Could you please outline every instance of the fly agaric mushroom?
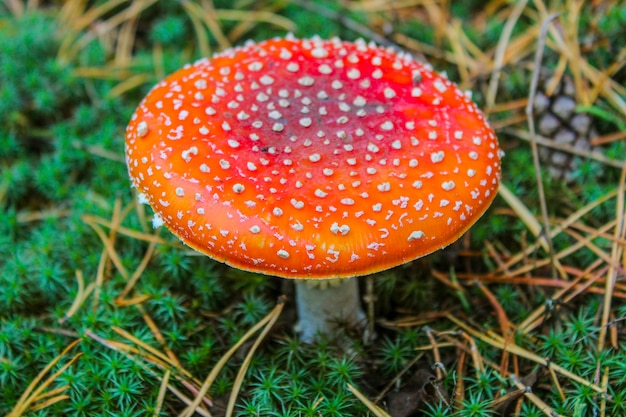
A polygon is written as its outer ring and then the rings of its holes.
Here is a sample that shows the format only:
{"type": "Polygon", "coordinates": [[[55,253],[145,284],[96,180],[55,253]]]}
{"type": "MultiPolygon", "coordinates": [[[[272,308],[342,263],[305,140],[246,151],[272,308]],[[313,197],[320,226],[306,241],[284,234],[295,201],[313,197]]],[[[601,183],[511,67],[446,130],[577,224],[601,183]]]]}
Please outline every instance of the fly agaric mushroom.
{"type": "MultiPolygon", "coordinates": [[[[155,86],[135,111],[126,132],[126,159],[132,183],[155,211],[154,225],[165,224],[182,242],[214,259],[244,270],[293,279],[349,278],[384,270],[429,254],[455,241],[483,214],[495,196],[500,178],[500,151],[495,134],[477,107],[456,85],[408,55],[366,43],[286,37],[233,48],[180,69],[155,86]]],[[[317,331],[328,332],[338,308],[350,320],[362,319],[356,282],[349,285],[331,286],[325,293],[305,285],[297,285],[302,339],[311,340],[317,331]]]]}

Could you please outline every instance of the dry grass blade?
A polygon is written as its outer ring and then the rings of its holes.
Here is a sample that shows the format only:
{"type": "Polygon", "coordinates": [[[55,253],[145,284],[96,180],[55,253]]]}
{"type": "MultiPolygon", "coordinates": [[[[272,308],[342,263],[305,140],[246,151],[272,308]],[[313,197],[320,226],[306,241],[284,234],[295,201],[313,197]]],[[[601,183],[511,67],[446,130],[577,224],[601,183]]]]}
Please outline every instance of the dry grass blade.
{"type": "MultiPolygon", "coordinates": [[[[544,51],[547,34],[551,21],[558,17],[558,14],[554,13],[545,18],[542,23],[537,45],[532,78],[526,111],[529,132],[532,139],[534,139],[536,133],[533,114],[534,110],[534,102],[539,78],[541,63],[544,51]]],[[[540,204],[543,221],[543,228],[542,233],[545,237],[550,235],[550,226],[548,210],[542,178],[538,147],[537,143],[531,139],[531,146],[537,186],[537,190],[540,200],[540,204]]],[[[553,269],[553,278],[556,278],[557,270],[557,264],[554,255],[554,248],[550,239],[546,239],[548,251],[553,269]]]]}
{"type": "MultiPolygon", "coordinates": [[[[424,356],[424,352],[420,352],[396,375],[392,378],[376,397],[373,402],[374,404],[378,403],[397,382],[404,374],[424,356]]],[[[432,349],[432,346],[427,349],[429,350],[432,349]]]]}
{"type": "Polygon", "coordinates": [[[116,298],[116,303],[122,302],[128,295],[132,290],[134,286],[144,271],[148,264],[152,258],[156,244],[153,240],[149,245],[140,264],[130,278],[121,294],[116,298]]]}
{"type": "Polygon", "coordinates": [[[560,366],[548,361],[540,356],[503,339],[499,337],[488,336],[482,332],[474,329],[470,327],[452,315],[448,315],[447,318],[472,336],[490,345],[506,351],[510,353],[524,358],[546,367],[552,367],[558,373],[576,382],[588,387],[597,392],[603,394],[605,393],[601,387],[584,379],[560,366]]]}
{"type": "MultiPolygon", "coordinates": [[[[534,214],[528,208],[521,200],[503,184],[499,185],[498,193],[513,210],[518,217],[535,237],[539,236],[541,232],[541,225],[535,218],[534,214]]],[[[542,235],[538,242],[544,250],[548,250],[546,239],[542,235]]]]}
{"type": "Polygon", "coordinates": [[[356,21],[343,14],[322,6],[323,2],[315,2],[308,0],[289,0],[290,3],[297,5],[329,20],[336,21],[346,28],[357,33],[363,37],[372,40],[380,45],[389,46],[395,46],[388,39],[374,31],[367,26],[356,21]]]}
{"type": "Polygon", "coordinates": [[[562,143],[558,143],[549,139],[538,135],[532,136],[527,132],[517,129],[506,129],[506,133],[511,134],[521,139],[532,143],[535,142],[539,145],[572,154],[578,156],[598,161],[608,166],[620,169],[624,169],[626,166],[626,162],[622,160],[611,159],[607,157],[601,152],[596,150],[592,151],[578,149],[571,145],[562,143]]]}
{"type": "Polygon", "coordinates": [[[156,405],[154,410],[153,417],[158,417],[161,413],[162,408],[170,378],[171,372],[170,370],[167,370],[164,375],[161,381],[161,385],[158,393],[156,405]]]}
{"type": "Polygon", "coordinates": [[[519,389],[524,391],[525,397],[529,399],[532,403],[548,417],[565,417],[555,412],[549,405],[548,405],[533,393],[532,392],[529,387],[527,387],[513,375],[511,378],[513,382],[519,389]]]}
{"type": "Polygon", "coordinates": [[[515,2],[515,6],[511,12],[504,27],[496,48],[495,55],[493,61],[493,73],[489,85],[486,97],[486,105],[489,110],[494,106],[500,78],[503,68],[505,52],[515,25],[527,4],[527,0],[523,0],[521,1],[515,2]]]}
{"type": "Polygon", "coordinates": [[[115,326],[112,326],[111,329],[118,334],[134,344],[138,346],[145,351],[149,353],[163,362],[177,369],[179,372],[187,377],[191,377],[191,374],[185,370],[181,368],[177,368],[177,364],[173,363],[171,359],[165,354],[159,351],[151,346],[140,340],[124,330],[115,326]]]}
{"type": "MultiPolygon", "coordinates": [[[[89,330],[86,330],[85,335],[106,347],[120,353],[135,363],[148,373],[161,381],[163,378],[154,371],[148,364],[154,365],[163,370],[171,371],[172,367],[170,361],[164,361],[151,353],[143,351],[126,344],[103,338],[89,330]]],[[[192,400],[182,393],[172,385],[168,383],[166,388],[184,403],[188,405],[192,403],[192,400]]],[[[182,378],[176,374],[173,375],[188,389],[195,394],[197,391],[192,383],[182,378]]],[[[203,408],[197,408],[195,412],[205,417],[211,417],[211,414],[203,408]]],[[[205,405],[212,405],[211,401],[205,396],[203,399],[205,405]]],[[[160,358],[166,355],[160,354],[160,358]]]]}
{"type": "Polygon", "coordinates": [[[350,384],[347,384],[347,389],[355,395],[376,417],[391,417],[391,416],[371,401],[363,394],[360,391],[350,384]]]}
{"type": "Polygon", "coordinates": [[[103,229],[99,225],[91,223],[88,223],[100,238],[104,246],[104,249],[108,257],[125,280],[129,281],[130,277],[128,272],[124,266],[115,248],[113,239],[109,236],[107,236],[103,229]]]}
{"type": "Polygon", "coordinates": [[[226,411],[226,417],[231,417],[233,413],[235,405],[235,402],[239,394],[245,375],[255,353],[259,346],[276,322],[280,315],[284,306],[285,299],[281,297],[275,309],[270,313],[271,317],[263,330],[257,338],[247,354],[238,372],[231,391],[226,411]]]}
{"type": "Polygon", "coordinates": [[[52,384],[56,378],[74,363],[83,353],[78,353],[57,371],[45,380],[41,382],[47,373],[71,350],[81,341],[78,339],[73,342],[69,345],[44,368],[33,380],[22,394],[14,407],[7,417],[17,417],[21,416],[28,411],[30,406],[39,398],[42,391],[52,384]]]}
{"type": "MultiPolygon", "coordinates": [[[[617,190],[614,190],[581,208],[572,214],[551,230],[551,234],[548,237],[552,239],[579,220],[584,216],[600,205],[617,196],[617,190]]],[[[539,225],[532,216],[524,204],[512,193],[501,185],[499,192],[500,196],[504,198],[514,210],[519,217],[528,225],[539,225]]],[[[522,261],[537,249],[542,242],[541,239],[538,243],[528,246],[521,252],[511,257],[502,268],[500,268],[495,272],[501,272],[510,268],[514,265],[522,261]]],[[[579,241],[576,246],[582,246],[579,241]]]]}
{"type": "MultiPolygon", "coordinates": [[[[182,5],[191,21],[197,39],[198,45],[201,55],[207,57],[211,55],[211,49],[209,40],[206,32],[202,24],[203,16],[205,20],[209,18],[202,11],[202,9],[196,4],[185,0],[182,5]]],[[[229,45],[222,33],[220,37],[221,30],[217,30],[218,34],[216,38],[221,45],[229,45]]],[[[209,24],[213,26],[213,22],[209,24]]]]}
{"type": "Polygon", "coordinates": [[[268,322],[272,321],[278,312],[282,311],[284,301],[281,297],[277,306],[268,314],[242,336],[240,340],[229,349],[220,359],[206,378],[194,400],[190,406],[186,408],[180,417],[191,417],[194,413],[204,397],[208,392],[219,373],[228,361],[243,344],[254,335],[257,331],[265,326],[268,322]]]}
{"type": "Polygon", "coordinates": [[[624,253],[624,245],[620,245],[618,242],[626,237],[626,216],[625,209],[626,187],[626,168],[622,170],[619,187],[616,210],[617,223],[614,230],[614,241],[612,246],[611,261],[607,275],[605,287],[605,293],[603,305],[600,334],[598,344],[598,350],[602,353],[606,340],[608,325],[607,327],[610,318],[612,301],[612,295],[617,279],[620,262],[624,262],[623,268],[626,268],[626,259],[621,259],[624,253]]]}
{"type": "Polygon", "coordinates": [[[222,20],[243,21],[243,22],[268,23],[289,32],[294,32],[297,28],[296,24],[284,17],[277,14],[266,11],[231,10],[230,10],[217,9],[215,12],[218,19],[222,20]]]}
{"type": "MultiPolygon", "coordinates": [[[[117,226],[116,230],[120,234],[134,239],[143,241],[148,242],[153,242],[159,244],[164,244],[168,243],[163,239],[153,234],[145,233],[123,227],[117,226]]],[[[90,225],[93,224],[97,224],[109,228],[113,228],[115,225],[111,222],[105,219],[95,216],[90,215],[86,215],[82,217],[83,221],[90,225]]]]}
{"type": "Polygon", "coordinates": [[[63,323],[73,316],[80,307],[91,293],[94,289],[96,283],[90,283],[85,290],[84,278],[81,270],[76,270],[76,277],[78,288],[76,296],[72,304],[68,310],[63,317],[58,320],[61,325],[63,323]]]}

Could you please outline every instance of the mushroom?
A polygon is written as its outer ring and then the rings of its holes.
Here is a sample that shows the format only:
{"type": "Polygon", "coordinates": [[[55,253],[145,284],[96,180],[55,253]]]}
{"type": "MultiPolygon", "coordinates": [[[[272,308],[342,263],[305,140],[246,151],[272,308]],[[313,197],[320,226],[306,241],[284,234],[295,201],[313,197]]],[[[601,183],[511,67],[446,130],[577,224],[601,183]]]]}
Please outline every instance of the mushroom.
{"type": "MultiPolygon", "coordinates": [[[[290,36],[232,48],[180,69],[155,86],[137,108],[126,130],[126,159],[132,183],[155,212],[153,226],[164,225],[188,246],[214,259],[240,269],[279,277],[308,280],[355,277],[381,271],[429,254],[455,241],[483,214],[495,196],[500,178],[500,151],[495,134],[476,105],[454,83],[408,55],[361,41],[297,39],[290,36]]],[[[308,342],[318,331],[330,333],[338,315],[354,322],[363,319],[356,281],[332,286],[323,291],[311,285],[297,285],[301,337],[308,342]]]]}

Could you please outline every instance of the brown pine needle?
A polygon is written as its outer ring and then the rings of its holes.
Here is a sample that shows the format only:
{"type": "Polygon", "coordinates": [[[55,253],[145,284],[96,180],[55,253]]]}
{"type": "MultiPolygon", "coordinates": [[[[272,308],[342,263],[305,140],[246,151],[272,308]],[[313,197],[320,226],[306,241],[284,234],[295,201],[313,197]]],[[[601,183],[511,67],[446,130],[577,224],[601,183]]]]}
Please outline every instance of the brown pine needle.
{"type": "Polygon", "coordinates": [[[206,378],[193,402],[181,415],[181,417],[191,417],[196,410],[205,395],[207,394],[218,375],[228,361],[242,345],[256,333],[260,329],[273,319],[275,315],[279,314],[282,310],[284,301],[286,301],[282,297],[275,308],[242,336],[240,340],[231,347],[220,359],[206,378]]]}
{"type": "Polygon", "coordinates": [[[41,382],[47,373],[71,350],[80,342],[80,338],[71,343],[42,370],[33,380],[22,394],[14,407],[7,417],[17,417],[21,416],[28,411],[30,406],[40,397],[42,392],[54,382],[56,378],[74,363],[83,354],[81,353],[77,354],[58,370],[42,382],[41,382]]]}
{"type": "Polygon", "coordinates": [[[490,345],[506,351],[510,353],[524,358],[546,367],[552,367],[558,373],[599,393],[605,393],[601,387],[586,380],[560,366],[548,361],[540,356],[516,345],[511,342],[507,342],[500,337],[496,338],[486,335],[482,332],[474,329],[470,327],[452,315],[446,317],[473,337],[481,340],[490,345]]]}
{"type": "Polygon", "coordinates": [[[558,414],[549,406],[532,392],[529,387],[527,387],[513,375],[511,378],[513,382],[519,389],[524,391],[525,397],[529,399],[534,405],[548,417],[565,417],[565,416],[558,414]]]}
{"type": "Polygon", "coordinates": [[[257,338],[247,354],[238,372],[231,391],[225,415],[227,417],[231,417],[234,411],[235,403],[240,391],[242,383],[248,368],[256,351],[276,322],[280,315],[284,306],[285,299],[281,299],[275,309],[271,313],[271,318],[265,326],[263,330],[257,338]]]}
{"type": "Polygon", "coordinates": [[[624,250],[624,246],[617,243],[620,240],[626,238],[626,213],[625,209],[626,203],[626,168],[624,168],[621,174],[619,186],[618,196],[616,204],[616,212],[617,224],[614,230],[614,235],[615,239],[612,248],[611,257],[612,261],[608,269],[605,285],[605,293],[602,312],[601,327],[598,343],[598,351],[603,352],[606,341],[608,327],[607,325],[610,319],[612,300],[612,295],[618,276],[618,269],[614,265],[621,265],[623,261],[624,250]]]}
{"type": "MultiPolygon", "coordinates": [[[[159,358],[149,353],[145,352],[126,344],[103,338],[87,329],[85,335],[106,347],[120,353],[138,365],[145,371],[161,381],[162,377],[154,371],[151,367],[147,366],[146,362],[156,366],[163,370],[172,370],[171,364],[164,362],[159,358]]],[[[185,404],[190,405],[193,401],[186,396],[168,382],[167,389],[171,392],[185,404]]],[[[182,384],[191,392],[195,394],[198,392],[193,383],[186,380],[179,376],[175,373],[174,375],[178,381],[182,384]]],[[[202,408],[198,408],[194,411],[204,417],[211,417],[211,414],[206,410],[202,408]]],[[[201,400],[208,406],[213,405],[207,396],[201,400]]]]}
{"type": "Polygon", "coordinates": [[[356,388],[350,384],[347,384],[347,389],[357,397],[376,417],[392,417],[378,406],[371,401],[363,394],[356,388]]]}
{"type": "Polygon", "coordinates": [[[78,288],[76,296],[70,307],[63,317],[57,321],[61,324],[63,323],[72,317],[84,302],[94,289],[96,283],[90,283],[85,290],[84,279],[82,272],[83,271],[77,270],[75,274],[78,288]]]}
{"type": "Polygon", "coordinates": [[[121,294],[116,298],[116,303],[122,302],[128,295],[132,290],[134,286],[139,279],[142,274],[145,270],[148,264],[152,258],[156,244],[153,240],[149,245],[140,264],[130,278],[121,294]]]}
{"type": "Polygon", "coordinates": [[[155,408],[154,410],[153,417],[158,417],[161,413],[161,411],[167,390],[171,373],[171,371],[167,370],[162,378],[160,387],[155,408]]]}
{"type": "MultiPolygon", "coordinates": [[[[123,227],[117,227],[116,229],[119,234],[135,239],[148,242],[153,242],[159,244],[164,244],[168,243],[163,239],[153,234],[145,233],[123,227]]],[[[90,215],[86,215],[82,217],[83,221],[90,225],[93,224],[97,224],[111,229],[114,225],[109,221],[105,219],[95,216],[90,215]]]]}
{"type": "Polygon", "coordinates": [[[34,412],[48,407],[59,402],[70,398],[69,395],[63,394],[64,395],[60,395],[53,397],[49,398],[49,399],[43,402],[38,402],[38,403],[31,406],[28,411],[30,412],[34,412]]]}
{"type": "MultiPolygon", "coordinates": [[[[169,347],[166,342],[161,332],[152,318],[145,310],[142,305],[137,307],[141,313],[142,317],[161,346],[172,363],[174,365],[178,368],[182,369],[182,366],[173,351],[169,347]]],[[[188,375],[191,379],[191,375],[189,372],[188,375]]],[[[198,386],[200,381],[197,381],[198,386]]]]}

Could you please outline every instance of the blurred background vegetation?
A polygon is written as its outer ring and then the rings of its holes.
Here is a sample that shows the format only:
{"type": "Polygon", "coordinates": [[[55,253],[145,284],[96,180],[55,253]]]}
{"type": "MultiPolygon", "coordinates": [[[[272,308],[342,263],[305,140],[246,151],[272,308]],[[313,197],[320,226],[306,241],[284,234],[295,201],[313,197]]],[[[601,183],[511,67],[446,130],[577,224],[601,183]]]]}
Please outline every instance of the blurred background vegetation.
{"type": "Polygon", "coordinates": [[[98,0],[34,1],[5,0],[0,7],[0,416],[123,416],[192,415],[189,405],[199,396],[195,415],[280,416],[626,416],[626,302],[626,234],[624,197],[626,164],[626,3],[606,0],[562,0],[546,1],[348,0],[321,2],[301,0],[98,0]],[[152,230],[150,209],[135,203],[124,163],[124,128],[138,102],[157,81],[186,63],[251,39],[260,40],[292,32],[298,37],[363,38],[411,52],[466,88],[488,115],[505,150],[503,186],[494,206],[464,238],[443,252],[361,280],[363,292],[376,295],[372,310],[377,338],[365,342],[346,329],[350,344],[324,340],[312,345],[301,344],[293,334],[293,303],[277,304],[278,296],[293,294],[290,282],[234,270],[191,252],[163,229],[152,230]],[[257,347],[262,327],[269,333],[257,347]]]}

